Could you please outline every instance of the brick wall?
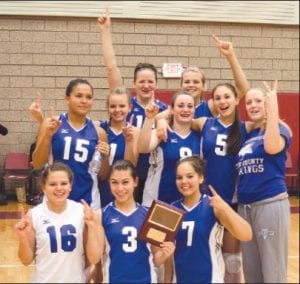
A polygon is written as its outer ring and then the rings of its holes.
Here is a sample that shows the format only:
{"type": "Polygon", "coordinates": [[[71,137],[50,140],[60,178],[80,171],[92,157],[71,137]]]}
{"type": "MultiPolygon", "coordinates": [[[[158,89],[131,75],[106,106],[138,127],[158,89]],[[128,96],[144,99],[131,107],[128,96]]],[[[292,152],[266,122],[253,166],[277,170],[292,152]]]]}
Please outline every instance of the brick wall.
{"type": "MultiPolygon", "coordinates": [[[[106,118],[105,99],[107,92],[107,85],[96,18],[27,17],[0,16],[0,123],[9,128],[9,134],[4,137],[0,136],[0,163],[2,167],[3,155],[9,151],[29,151],[29,146],[34,140],[37,129],[37,125],[30,116],[28,107],[35,97],[38,90],[43,94],[43,106],[47,116],[50,105],[58,112],[65,111],[64,93],[67,84],[72,78],[81,77],[89,80],[95,88],[95,101],[91,116],[95,119],[106,118]]],[[[220,55],[211,37],[213,33],[222,39],[232,41],[241,64],[251,84],[260,86],[262,80],[280,80],[279,86],[280,92],[299,92],[299,27],[293,26],[250,24],[237,24],[159,21],[144,22],[136,20],[131,21],[113,19],[113,40],[119,65],[127,87],[132,88],[133,68],[138,62],[149,62],[160,68],[164,62],[180,62],[184,65],[197,65],[204,70],[207,78],[207,90],[211,89],[215,84],[233,79],[225,58],[220,55]]],[[[178,89],[179,79],[164,79],[159,73],[158,89],[178,89]]]]}

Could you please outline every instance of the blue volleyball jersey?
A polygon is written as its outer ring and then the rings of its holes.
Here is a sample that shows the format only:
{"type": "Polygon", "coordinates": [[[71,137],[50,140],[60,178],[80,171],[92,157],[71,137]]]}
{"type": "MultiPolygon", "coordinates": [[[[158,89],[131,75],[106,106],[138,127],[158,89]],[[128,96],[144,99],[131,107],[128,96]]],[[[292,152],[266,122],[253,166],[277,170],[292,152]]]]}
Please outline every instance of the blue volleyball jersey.
{"type": "MultiPolygon", "coordinates": [[[[212,185],[218,193],[227,203],[232,204],[236,186],[237,173],[235,169],[236,155],[227,155],[226,150],[226,141],[232,125],[223,125],[219,118],[208,118],[205,123],[201,132],[201,143],[200,148],[201,154],[206,162],[206,169],[205,180],[202,187],[204,192],[210,194],[208,187],[208,185],[212,185]]],[[[241,123],[242,141],[245,141],[246,131],[245,123],[241,123]]]]}
{"type": "MultiPolygon", "coordinates": [[[[100,127],[101,127],[106,131],[110,148],[109,165],[112,165],[115,161],[124,159],[125,147],[125,138],[122,131],[118,133],[115,132],[109,125],[108,121],[104,120],[106,121],[100,121],[100,127]]],[[[114,198],[111,192],[108,180],[104,180],[99,182],[99,186],[101,199],[101,206],[103,207],[110,203],[114,198]]]]}
{"type": "Polygon", "coordinates": [[[153,200],[156,199],[169,203],[173,202],[181,197],[180,193],[176,188],[176,171],[175,169],[177,161],[182,158],[194,155],[199,155],[200,151],[200,136],[199,132],[192,131],[184,137],[175,132],[170,132],[169,130],[167,142],[161,142],[157,148],[150,154],[150,166],[144,189],[143,200],[143,205],[148,207],[151,206],[153,200]]]}
{"type": "MultiPolygon", "coordinates": [[[[135,126],[139,128],[142,128],[145,117],[145,110],[144,106],[140,105],[137,100],[137,97],[132,97],[131,101],[132,107],[131,112],[127,115],[127,120],[128,122],[132,114],[134,115],[133,124],[135,126]]],[[[136,167],[138,177],[143,180],[145,180],[146,179],[149,166],[149,155],[150,154],[147,153],[143,154],[139,154],[139,156],[136,167]]],[[[159,107],[159,112],[166,110],[168,107],[166,104],[156,99],[154,100],[155,104],[159,107]]]]}
{"type": "Polygon", "coordinates": [[[107,257],[104,268],[106,279],[104,279],[104,283],[153,283],[157,282],[154,270],[153,262],[150,245],[143,241],[137,239],[137,235],[147,214],[147,209],[137,203],[136,207],[131,213],[125,214],[116,208],[114,202],[111,202],[103,209],[102,218],[103,225],[107,241],[106,245],[107,257]]]}
{"type": "Polygon", "coordinates": [[[214,115],[212,114],[208,104],[208,101],[203,100],[195,107],[195,111],[194,118],[207,117],[214,117],[214,115]]]}
{"type": "Polygon", "coordinates": [[[238,191],[238,199],[240,203],[247,204],[273,197],[283,192],[287,191],[285,179],[285,163],[287,155],[287,150],[290,145],[291,138],[288,130],[285,126],[280,124],[279,128],[281,136],[285,139],[286,143],[285,148],[280,152],[274,155],[266,153],[264,149],[264,130],[263,132],[258,128],[250,132],[245,143],[239,152],[237,159],[236,168],[239,176],[238,191]]]}
{"type": "Polygon", "coordinates": [[[95,151],[95,149],[99,139],[98,134],[93,122],[90,118],[86,118],[86,124],[79,130],[73,128],[68,121],[68,118],[66,113],[60,115],[59,119],[62,123],[60,127],[53,136],[51,150],[50,161],[57,162],[61,162],[67,164],[72,169],[74,176],[72,187],[69,197],[69,199],[79,202],[82,198],[94,208],[100,208],[100,199],[98,187],[97,176],[93,176],[88,172],[89,164],[95,151]]]}
{"type": "Polygon", "coordinates": [[[219,223],[215,217],[213,209],[209,203],[209,199],[207,195],[202,195],[199,203],[198,203],[192,208],[187,208],[180,199],[172,204],[186,212],[180,228],[176,236],[176,246],[174,254],[174,267],[176,279],[176,283],[223,283],[224,265],[222,255],[223,226],[219,223]]]}
{"type": "MultiPolygon", "coordinates": [[[[143,124],[145,117],[146,117],[145,112],[145,107],[139,104],[137,100],[137,97],[132,97],[131,100],[132,108],[127,117],[127,120],[128,122],[132,114],[134,115],[133,124],[135,126],[139,128],[141,128],[143,124]]],[[[158,107],[159,108],[159,112],[166,110],[168,107],[165,103],[162,102],[157,99],[155,99],[154,102],[158,107]]]]}

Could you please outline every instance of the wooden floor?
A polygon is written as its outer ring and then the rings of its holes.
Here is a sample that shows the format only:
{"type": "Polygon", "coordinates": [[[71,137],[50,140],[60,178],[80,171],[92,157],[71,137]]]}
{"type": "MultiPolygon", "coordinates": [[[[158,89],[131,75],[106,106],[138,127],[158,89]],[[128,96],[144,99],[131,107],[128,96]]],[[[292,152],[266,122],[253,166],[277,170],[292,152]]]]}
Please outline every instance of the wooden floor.
{"type": "MultiPolygon", "coordinates": [[[[30,276],[34,268],[33,264],[27,267],[23,266],[20,262],[17,255],[17,238],[14,231],[14,226],[17,220],[20,216],[20,212],[32,206],[21,204],[11,200],[8,205],[0,206],[0,283],[28,283],[30,280],[30,276]]],[[[289,256],[288,260],[289,262],[287,283],[299,283],[299,199],[295,197],[290,197],[292,215],[291,213],[291,227],[289,239],[289,256]]]]}

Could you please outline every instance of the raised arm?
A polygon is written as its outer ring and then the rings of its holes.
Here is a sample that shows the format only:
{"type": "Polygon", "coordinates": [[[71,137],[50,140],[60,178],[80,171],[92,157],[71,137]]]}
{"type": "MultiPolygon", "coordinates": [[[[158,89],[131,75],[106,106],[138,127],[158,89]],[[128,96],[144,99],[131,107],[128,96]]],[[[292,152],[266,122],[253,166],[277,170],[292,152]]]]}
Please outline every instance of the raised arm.
{"type": "Polygon", "coordinates": [[[285,145],[285,139],[280,135],[279,124],[279,116],[277,96],[277,80],[273,84],[273,89],[264,81],[264,85],[266,89],[265,96],[266,118],[266,128],[264,138],[264,147],[265,151],[269,154],[276,154],[284,149],[285,145]]]}
{"type": "Polygon", "coordinates": [[[212,186],[209,186],[212,196],[210,200],[210,203],[214,210],[215,216],[228,231],[237,239],[241,241],[250,241],[252,238],[252,231],[251,227],[248,222],[239,215],[220,197],[212,186]]]}
{"type": "Polygon", "coordinates": [[[18,221],[15,226],[15,230],[17,234],[19,240],[19,244],[18,253],[19,258],[24,265],[28,265],[34,260],[35,256],[35,232],[32,225],[31,215],[31,211],[29,210],[27,214],[21,218],[22,219],[18,221]]]}
{"type": "Polygon", "coordinates": [[[139,153],[148,153],[152,151],[159,145],[160,141],[157,136],[156,133],[156,129],[152,129],[152,125],[153,125],[155,118],[156,113],[157,114],[158,110],[158,106],[154,104],[149,104],[145,110],[145,112],[146,116],[142,127],[139,135],[138,144],[138,149],[139,153]]]}
{"type": "Polygon", "coordinates": [[[30,105],[29,110],[30,111],[33,118],[40,124],[42,124],[44,117],[42,112],[42,108],[41,97],[40,93],[37,93],[37,96],[35,101],[30,105]]]}
{"type": "Polygon", "coordinates": [[[61,125],[61,123],[58,118],[54,115],[54,111],[52,109],[51,112],[51,117],[49,118],[44,119],[38,131],[38,135],[35,149],[32,155],[32,164],[34,168],[42,168],[48,161],[51,147],[52,139],[53,136],[61,125]]]}
{"type": "Polygon", "coordinates": [[[97,21],[101,36],[102,50],[103,51],[104,63],[106,67],[109,87],[110,91],[116,87],[124,85],[123,84],[121,74],[117,64],[115,53],[112,42],[111,27],[111,23],[109,10],[110,9],[106,8],[105,13],[101,16],[99,17],[97,21]]]}
{"type": "Polygon", "coordinates": [[[236,56],[232,43],[230,42],[223,41],[219,39],[214,35],[213,34],[213,38],[215,42],[217,47],[224,56],[225,56],[228,61],[230,65],[237,90],[237,91],[239,98],[242,98],[246,94],[249,89],[250,88],[249,83],[244,72],[241,67],[237,57],[236,56]]]}

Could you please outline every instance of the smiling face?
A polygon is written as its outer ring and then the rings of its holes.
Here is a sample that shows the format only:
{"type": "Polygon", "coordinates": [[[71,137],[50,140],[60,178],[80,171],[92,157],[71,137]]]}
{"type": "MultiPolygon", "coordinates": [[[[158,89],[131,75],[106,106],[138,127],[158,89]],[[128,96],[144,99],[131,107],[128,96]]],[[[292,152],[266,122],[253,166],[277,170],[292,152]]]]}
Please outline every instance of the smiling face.
{"type": "Polygon", "coordinates": [[[109,182],[110,184],[111,191],[114,197],[117,204],[123,204],[131,202],[134,200],[133,194],[138,182],[132,175],[131,169],[121,170],[114,169],[110,176],[109,182]]]}
{"type": "Polygon", "coordinates": [[[227,121],[229,120],[233,122],[234,120],[236,108],[238,104],[238,100],[235,94],[232,89],[225,85],[221,85],[217,87],[216,87],[213,93],[213,100],[214,106],[217,111],[220,115],[222,119],[226,119],[227,121]]]}
{"type": "Polygon", "coordinates": [[[186,122],[190,123],[192,120],[194,116],[195,110],[193,97],[189,94],[179,93],[172,104],[171,111],[174,117],[174,121],[178,122],[179,123],[186,123],[186,122]]]}
{"type": "Polygon", "coordinates": [[[134,83],[134,87],[135,87],[138,99],[142,102],[145,102],[153,100],[154,98],[156,87],[156,79],[154,71],[150,69],[141,69],[136,73],[136,77],[134,83]]]}
{"type": "Polygon", "coordinates": [[[245,99],[246,112],[250,119],[255,123],[260,123],[264,122],[266,114],[265,105],[265,97],[263,91],[259,89],[250,89],[247,93],[245,99]]]}
{"type": "Polygon", "coordinates": [[[47,178],[42,185],[42,188],[44,192],[48,199],[48,203],[52,206],[50,207],[55,207],[64,205],[70,193],[72,186],[71,182],[70,177],[66,171],[62,170],[57,170],[50,172],[49,173],[47,177],[47,178]]]}
{"type": "Polygon", "coordinates": [[[176,185],[180,193],[185,197],[191,197],[194,195],[198,195],[200,186],[203,182],[203,175],[196,172],[194,167],[192,166],[190,162],[186,161],[179,164],[176,171],[176,185]]]}
{"type": "Polygon", "coordinates": [[[71,92],[70,95],[65,97],[66,102],[69,108],[69,112],[77,115],[84,116],[88,114],[92,107],[93,97],[93,91],[89,85],[85,84],[77,84],[77,85],[73,87],[71,92]]]}
{"type": "Polygon", "coordinates": [[[125,93],[123,94],[111,94],[109,95],[108,104],[108,109],[109,115],[113,123],[114,122],[126,122],[126,119],[128,114],[130,110],[130,102],[128,101],[128,97],[125,93]]]}
{"type": "Polygon", "coordinates": [[[203,76],[201,72],[194,71],[190,70],[192,71],[186,71],[182,74],[181,85],[181,89],[186,92],[192,95],[196,103],[198,104],[202,98],[202,96],[204,89],[204,81],[203,76]]]}

